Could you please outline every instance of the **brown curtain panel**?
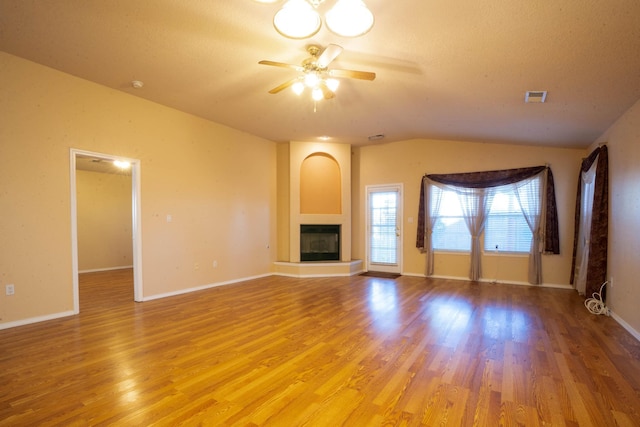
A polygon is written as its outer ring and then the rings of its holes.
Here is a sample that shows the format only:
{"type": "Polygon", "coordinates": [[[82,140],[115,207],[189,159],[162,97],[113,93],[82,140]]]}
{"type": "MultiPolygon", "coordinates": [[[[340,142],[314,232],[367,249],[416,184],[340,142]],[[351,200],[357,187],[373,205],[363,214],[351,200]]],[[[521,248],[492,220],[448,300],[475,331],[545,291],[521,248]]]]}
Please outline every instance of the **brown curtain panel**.
{"type": "Polygon", "coordinates": [[[546,192],[545,252],[559,255],[559,234],[557,210],[553,176],[550,168],[546,166],[534,167],[491,171],[449,174],[436,174],[424,175],[421,181],[416,243],[417,248],[424,252],[425,236],[425,214],[426,204],[424,190],[424,180],[428,178],[434,181],[445,184],[468,188],[488,188],[515,183],[536,175],[547,169],[546,192]]]}
{"type": "Polygon", "coordinates": [[[586,280],[585,295],[589,297],[595,292],[599,291],[601,286],[607,279],[608,222],[608,174],[608,150],[606,146],[601,146],[596,149],[583,161],[579,172],[575,214],[574,241],[570,282],[573,285],[575,278],[575,271],[582,198],[582,183],[581,174],[589,170],[595,161],[597,161],[592,212],[592,220],[590,230],[589,255],[586,280]]]}

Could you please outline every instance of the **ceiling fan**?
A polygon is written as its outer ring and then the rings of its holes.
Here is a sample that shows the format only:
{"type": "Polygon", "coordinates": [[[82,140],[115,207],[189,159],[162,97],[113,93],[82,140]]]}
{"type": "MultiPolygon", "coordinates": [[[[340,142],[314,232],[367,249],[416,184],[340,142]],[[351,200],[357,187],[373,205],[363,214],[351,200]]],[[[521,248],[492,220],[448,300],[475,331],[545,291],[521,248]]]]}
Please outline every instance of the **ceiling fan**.
{"type": "Polygon", "coordinates": [[[349,78],[373,81],[377,75],[372,72],[338,69],[328,69],[329,65],[343,51],[343,47],[333,44],[329,44],[320,54],[321,48],[316,45],[310,45],[306,48],[310,56],[299,65],[290,64],[265,60],[260,61],[259,64],[288,68],[298,71],[298,76],[277,86],[269,91],[273,95],[291,86],[296,94],[301,94],[306,87],[311,90],[312,98],[316,101],[333,98],[336,90],[339,84],[338,78],[349,78]]]}

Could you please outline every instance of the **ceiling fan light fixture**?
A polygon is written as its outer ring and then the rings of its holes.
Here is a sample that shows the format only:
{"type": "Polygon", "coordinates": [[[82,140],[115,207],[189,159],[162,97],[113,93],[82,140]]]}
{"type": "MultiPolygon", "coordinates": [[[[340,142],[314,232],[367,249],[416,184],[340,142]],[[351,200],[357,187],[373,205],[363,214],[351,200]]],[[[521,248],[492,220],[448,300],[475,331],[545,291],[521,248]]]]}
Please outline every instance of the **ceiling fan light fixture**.
{"type": "Polygon", "coordinates": [[[301,81],[298,81],[292,85],[292,89],[295,94],[297,95],[301,95],[304,90],[305,86],[304,85],[301,81]]]}
{"type": "Polygon", "coordinates": [[[319,76],[314,72],[309,72],[304,75],[304,84],[308,87],[312,88],[317,86],[320,80],[319,76]]]}
{"type": "Polygon", "coordinates": [[[332,32],[340,36],[347,37],[356,37],[367,33],[373,27],[374,21],[374,17],[372,13],[366,6],[362,0],[338,0],[334,6],[326,14],[325,18],[327,26],[332,32]]]}
{"type": "Polygon", "coordinates": [[[286,4],[275,14],[273,22],[275,29],[283,36],[294,39],[304,39],[312,36],[320,30],[322,23],[320,16],[311,5],[305,0],[288,0],[286,4]]]}
{"type": "Polygon", "coordinates": [[[338,89],[340,83],[339,80],[332,78],[330,78],[325,80],[325,83],[328,89],[334,92],[338,89]]]}
{"type": "Polygon", "coordinates": [[[312,97],[314,101],[319,101],[323,99],[324,95],[324,94],[321,88],[317,87],[312,90],[312,97]]]}
{"type": "Polygon", "coordinates": [[[329,68],[332,61],[336,59],[343,50],[343,48],[335,44],[331,44],[323,49],[316,45],[307,46],[307,50],[311,56],[302,61],[302,65],[296,65],[285,63],[266,60],[259,61],[259,64],[288,68],[296,70],[298,75],[268,91],[271,94],[275,94],[290,87],[295,94],[300,95],[308,88],[314,103],[323,99],[329,100],[335,98],[335,93],[341,83],[339,78],[347,78],[372,81],[376,77],[375,73],[363,71],[349,70],[342,69],[338,70],[329,68]]]}

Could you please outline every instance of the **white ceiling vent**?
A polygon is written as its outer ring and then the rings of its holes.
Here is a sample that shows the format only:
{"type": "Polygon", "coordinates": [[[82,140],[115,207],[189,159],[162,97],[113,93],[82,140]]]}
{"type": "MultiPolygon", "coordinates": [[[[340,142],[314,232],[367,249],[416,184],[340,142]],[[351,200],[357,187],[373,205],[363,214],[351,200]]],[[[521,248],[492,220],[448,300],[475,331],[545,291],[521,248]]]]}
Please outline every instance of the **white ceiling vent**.
{"type": "Polygon", "coordinates": [[[547,91],[527,91],[525,97],[525,102],[528,103],[544,103],[546,99],[547,93],[547,91]]]}

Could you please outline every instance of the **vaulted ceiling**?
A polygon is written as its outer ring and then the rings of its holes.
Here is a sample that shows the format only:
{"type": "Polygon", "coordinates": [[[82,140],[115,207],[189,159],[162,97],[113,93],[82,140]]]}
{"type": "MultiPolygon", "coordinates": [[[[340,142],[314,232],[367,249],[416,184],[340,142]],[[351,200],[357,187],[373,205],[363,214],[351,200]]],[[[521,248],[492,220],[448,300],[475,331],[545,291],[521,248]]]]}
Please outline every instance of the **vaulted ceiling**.
{"type": "MultiPolygon", "coordinates": [[[[327,135],[331,141],[369,145],[369,136],[383,134],[382,142],[418,138],[429,138],[529,144],[568,147],[587,147],[620,116],[640,98],[640,1],[567,0],[551,1],[476,0],[364,0],[377,19],[371,32],[356,38],[341,38],[324,29],[308,40],[294,40],[281,37],[272,26],[272,17],[283,4],[264,4],[251,0],[0,0],[0,50],[85,79],[274,141],[314,141],[327,135]],[[294,70],[257,64],[263,59],[299,65],[308,55],[305,48],[310,44],[326,45],[336,43],[345,49],[331,67],[376,72],[375,81],[344,79],[334,98],[316,103],[287,90],[274,95],[267,91],[295,76],[294,70]],[[525,91],[548,91],[546,103],[524,103],[525,91]],[[133,79],[145,82],[141,89],[132,88],[133,79]]],[[[324,13],[335,1],[328,0],[318,8],[324,13]]]]}

